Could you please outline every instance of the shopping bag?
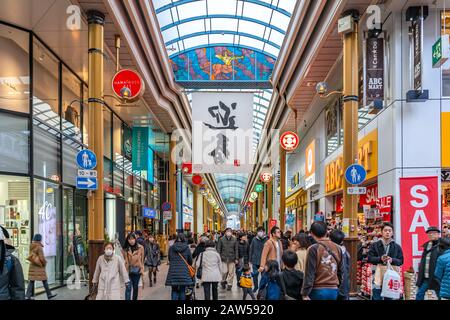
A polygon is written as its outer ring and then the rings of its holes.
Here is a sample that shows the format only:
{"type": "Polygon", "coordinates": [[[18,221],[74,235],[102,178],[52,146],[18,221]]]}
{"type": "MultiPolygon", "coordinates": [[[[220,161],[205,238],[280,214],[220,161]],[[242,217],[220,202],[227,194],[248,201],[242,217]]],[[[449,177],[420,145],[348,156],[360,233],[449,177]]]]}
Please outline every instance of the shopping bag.
{"type": "Polygon", "coordinates": [[[383,282],[381,296],[387,298],[388,298],[399,300],[402,289],[401,286],[401,279],[400,274],[393,269],[390,263],[388,263],[386,272],[385,273],[383,278],[383,282]]]}

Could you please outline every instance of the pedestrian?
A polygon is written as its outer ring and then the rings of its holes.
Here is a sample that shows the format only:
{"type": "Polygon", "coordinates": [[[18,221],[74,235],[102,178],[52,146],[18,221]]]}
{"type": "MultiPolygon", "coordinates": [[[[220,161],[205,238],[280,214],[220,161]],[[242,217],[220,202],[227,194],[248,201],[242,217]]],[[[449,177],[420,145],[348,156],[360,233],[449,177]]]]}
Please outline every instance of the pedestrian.
{"type": "Polygon", "coordinates": [[[289,248],[290,244],[291,236],[292,236],[292,232],[291,230],[287,230],[282,236],[281,239],[280,239],[283,245],[283,250],[287,250],[289,248]]]}
{"type": "Polygon", "coordinates": [[[297,262],[295,269],[304,273],[305,269],[306,259],[307,253],[307,249],[311,246],[311,242],[309,240],[308,236],[304,233],[300,233],[296,235],[295,235],[292,240],[293,244],[292,243],[291,247],[298,257],[297,262]]]}
{"type": "Polygon", "coordinates": [[[19,259],[12,253],[16,250],[9,242],[10,237],[8,231],[4,228],[0,226],[0,300],[25,300],[25,288],[23,270],[19,259]]]}
{"type": "Polygon", "coordinates": [[[204,252],[206,248],[206,242],[210,240],[205,234],[200,237],[197,245],[193,253],[192,254],[192,258],[195,259],[200,255],[200,253],[204,252]]]}
{"type": "Polygon", "coordinates": [[[46,269],[47,262],[44,255],[42,240],[42,234],[35,234],[32,240],[30,247],[30,253],[27,259],[30,263],[28,275],[28,286],[26,294],[26,299],[33,299],[34,293],[34,287],[35,281],[42,281],[44,287],[49,300],[53,298],[57,295],[52,293],[49,287],[47,279],[46,269]]]}
{"type": "Polygon", "coordinates": [[[350,284],[350,270],[351,258],[349,253],[344,245],[345,234],[340,230],[336,229],[330,232],[330,240],[334,243],[341,247],[340,248],[342,253],[343,264],[342,277],[342,281],[339,287],[339,291],[337,300],[349,300],[350,284]]]}
{"type": "Polygon", "coordinates": [[[441,239],[440,244],[440,248],[441,254],[437,261],[434,276],[440,283],[439,298],[443,300],[450,300],[450,238],[446,237],[441,239]]]}
{"type": "Polygon", "coordinates": [[[281,280],[283,281],[286,291],[286,295],[291,298],[297,300],[302,300],[301,291],[303,283],[304,273],[294,268],[297,266],[298,258],[297,254],[291,250],[286,250],[283,254],[282,259],[284,267],[285,267],[281,274],[281,280]]]}
{"type": "Polygon", "coordinates": [[[280,275],[280,270],[278,262],[275,260],[268,260],[264,265],[264,273],[263,273],[260,281],[258,294],[259,300],[280,300],[284,299],[285,290],[283,290],[283,286],[280,275]]]}
{"type": "Polygon", "coordinates": [[[222,263],[221,258],[219,254],[215,248],[215,242],[212,240],[207,240],[205,244],[205,250],[200,254],[196,260],[196,264],[197,270],[201,268],[201,280],[204,291],[205,300],[211,300],[211,294],[212,296],[212,300],[218,300],[218,285],[221,280],[222,282],[222,263]]]}
{"type": "MultiPolygon", "coordinates": [[[[367,258],[368,262],[376,266],[376,269],[374,277],[374,283],[372,291],[372,300],[382,300],[381,294],[384,275],[387,269],[388,261],[395,271],[399,272],[399,268],[404,262],[402,247],[393,240],[393,225],[388,222],[384,222],[381,230],[382,234],[382,238],[373,243],[370,247],[367,258]]],[[[383,299],[389,299],[388,297],[383,299]]]]}
{"type": "Polygon", "coordinates": [[[191,256],[193,254],[196,248],[196,243],[195,245],[194,239],[193,237],[189,237],[188,240],[188,245],[191,252],[191,256]]]}
{"type": "Polygon", "coordinates": [[[221,257],[223,265],[222,268],[223,275],[222,282],[222,289],[226,288],[229,292],[231,290],[235,273],[235,268],[238,261],[239,254],[238,250],[238,240],[232,234],[231,228],[226,228],[224,236],[220,238],[217,246],[217,250],[221,257]]]}
{"type": "Polygon", "coordinates": [[[249,261],[251,265],[252,269],[253,283],[254,287],[253,292],[256,292],[258,289],[258,283],[259,285],[258,277],[260,273],[258,269],[260,268],[261,258],[265,242],[268,240],[268,237],[266,236],[264,228],[260,226],[257,229],[257,234],[250,243],[249,254],[249,261]]]}
{"type": "Polygon", "coordinates": [[[243,292],[243,300],[246,300],[247,295],[251,295],[249,296],[254,300],[255,300],[255,296],[253,290],[253,283],[252,278],[253,278],[251,273],[250,268],[248,265],[244,265],[242,269],[242,273],[239,278],[239,286],[242,288],[243,292]]]}
{"type": "Polygon", "coordinates": [[[239,233],[238,240],[238,263],[236,266],[236,277],[237,285],[239,288],[240,278],[240,277],[243,271],[244,266],[249,264],[249,245],[247,239],[247,235],[244,233],[239,233]]]}
{"type": "Polygon", "coordinates": [[[114,254],[114,244],[110,242],[106,242],[104,245],[104,254],[99,257],[97,261],[95,271],[92,282],[96,288],[97,291],[96,300],[121,300],[121,295],[122,285],[124,284],[128,287],[130,280],[125,265],[124,260],[119,256],[114,254]]]}
{"type": "Polygon", "coordinates": [[[146,247],[145,262],[145,266],[148,268],[149,286],[152,287],[154,282],[156,285],[157,279],[158,266],[161,264],[160,255],[160,247],[153,235],[149,235],[149,236],[146,242],[146,247]],[[152,274],[153,275],[153,282],[152,280],[152,274]]]}
{"type": "Polygon", "coordinates": [[[435,279],[434,274],[437,260],[440,254],[440,249],[439,245],[440,241],[440,235],[441,231],[436,227],[429,227],[426,231],[427,235],[429,239],[423,246],[422,257],[420,262],[419,267],[416,284],[418,288],[416,295],[416,300],[424,300],[426,292],[429,290],[433,290],[438,295],[440,283],[435,279]]]}
{"type": "Polygon", "coordinates": [[[311,225],[310,232],[316,243],[308,247],[302,291],[303,300],[337,300],[339,287],[342,282],[343,264],[342,252],[339,246],[326,237],[327,233],[327,225],[323,222],[315,222],[311,225]]]}
{"type": "Polygon", "coordinates": [[[131,285],[127,286],[126,293],[126,300],[131,300],[131,293],[132,295],[132,300],[138,300],[138,293],[141,277],[144,273],[144,264],[145,254],[144,247],[137,242],[137,237],[135,233],[130,233],[127,237],[125,243],[123,247],[124,253],[123,252],[126,269],[127,269],[131,285]]]}
{"type": "Polygon", "coordinates": [[[270,239],[265,242],[261,256],[261,260],[259,270],[262,274],[267,260],[274,260],[278,263],[279,269],[282,264],[282,260],[281,258],[283,253],[283,249],[281,241],[280,242],[281,236],[281,229],[275,226],[270,231],[271,235],[270,239]]]}
{"type": "Polygon", "coordinates": [[[172,287],[171,296],[171,300],[186,300],[186,287],[194,285],[194,280],[189,271],[189,266],[191,266],[193,261],[191,253],[184,234],[179,233],[176,237],[173,245],[169,248],[168,259],[170,263],[165,285],[172,287]]]}

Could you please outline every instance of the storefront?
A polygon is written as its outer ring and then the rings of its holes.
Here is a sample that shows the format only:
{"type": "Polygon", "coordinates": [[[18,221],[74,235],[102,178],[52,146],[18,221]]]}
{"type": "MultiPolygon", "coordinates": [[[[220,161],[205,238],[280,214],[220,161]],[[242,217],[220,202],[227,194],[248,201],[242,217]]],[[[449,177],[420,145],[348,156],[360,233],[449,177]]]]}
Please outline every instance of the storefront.
{"type": "Polygon", "coordinates": [[[307,220],[307,193],[305,190],[301,189],[296,192],[288,197],[286,200],[286,208],[287,210],[285,226],[286,226],[286,229],[291,229],[294,234],[306,228],[307,220]]]}

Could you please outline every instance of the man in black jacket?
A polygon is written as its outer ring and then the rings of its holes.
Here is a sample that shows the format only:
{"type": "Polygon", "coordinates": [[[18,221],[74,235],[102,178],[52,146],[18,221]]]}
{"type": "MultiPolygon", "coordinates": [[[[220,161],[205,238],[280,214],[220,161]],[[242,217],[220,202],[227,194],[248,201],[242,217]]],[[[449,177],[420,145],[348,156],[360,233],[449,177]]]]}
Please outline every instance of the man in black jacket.
{"type": "Polygon", "coordinates": [[[9,234],[6,229],[0,226],[0,300],[25,300],[25,287],[22,267],[19,260],[12,254],[15,248],[5,242],[9,239],[9,234]]]}
{"type": "Polygon", "coordinates": [[[265,231],[263,227],[257,227],[257,234],[250,243],[249,257],[249,261],[252,265],[252,269],[253,283],[254,287],[253,292],[257,292],[259,283],[258,278],[259,273],[258,270],[260,266],[262,252],[264,247],[264,245],[268,238],[265,234],[265,231]]]}
{"type": "Polygon", "coordinates": [[[423,251],[418,273],[417,284],[418,290],[416,294],[416,300],[424,300],[425,294],[427,290],[433,290],[438,294],[440,288],[439,281],[434,278],[434,273],[436,265],[436,262],[440,254],[439,244],[440,242],[440,232],[439,228],[435,227],[429,227],[426,232],[430,240],[423,245],[423,251]]]}
{"type": "MultiPolygon", "coordinates": [[[[385,222],[382,227],[382,238],[378,241],[373,243],[370,248],[367,256],[368,262],[374,265],[380,265],[385,266],[389,262],[393,266],[402,266],[404,262],[403,254],[401,246],[396,243],[393,239],[393,226],[391,223],[385,222]]],[[[378,284],[374,284],[373,289],[373,300],[382,300],[381,295],[382,290],[381,283],[378,284]]],[[[381,277],[381,282],[382,282],[383,277],[381,277]]]]}
{"type": "Polygon", "coordinates": [[[231,228],[227,228],[225,231],[225,235],[219,239],[217,249],[222,261],[222,267],[223,276],[221,286],[222,284],[222,289],[226,289],[230,291],[232,287],[236,264],[238,263],[238,240],[232,234],[231,228]]]}

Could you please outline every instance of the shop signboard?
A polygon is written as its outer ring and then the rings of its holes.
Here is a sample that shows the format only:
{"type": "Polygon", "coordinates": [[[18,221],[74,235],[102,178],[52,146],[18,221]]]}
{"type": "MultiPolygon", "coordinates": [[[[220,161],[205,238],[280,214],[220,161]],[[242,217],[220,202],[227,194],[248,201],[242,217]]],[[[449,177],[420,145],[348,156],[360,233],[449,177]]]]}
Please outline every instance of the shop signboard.
{"type": "Polygon", "coordinates": [[[441,36],[432,47],[432,62],[433,68],[439,68],[449,59],[450,55],[449,39],[449,35],[447,34],[441,36]]]}
{"type": "Polygon", "coordinates": [[[387,197],[377,198],[376,205],[379,209],[381,213],[391,213],[392,211],[392,196],[385,196],[387,197]]]}
{"type": "Polygon", "coordinates": [[[258,193],[262,193],[264,190],[264,188],[262,184],[259,183],[255,185],[255,191],[258,193]]]}
{"type": "Polygon", "coordinates": [[[376,184],[369,186],[366,189],[366,193],[362,195],[360,195],[359,202],[361,207],[365,205],[374,206],[377,204],[378,194],[378,185],[376,184]]]}
{"type": "Polygon", "coordinates": [[[268,171],[263,171],[260,176],[260,179],[265,183],[270,183],[272,179],[272,173],[268,171]]]}
{"type": "Polygon", "coordinates": [[[118,98],[130,100],[134,100],[138,98],[143,94],[145,87],[141,77],[136,71],[129,69],[122,69],[117,72],[113,77],[112,82],[112,87],[113,91],[118,98]]]}
{"type": "Polygon", "coordinates": [[[344,236],[349,237],[350,233],[350,219],[348,218],[343,218],[342,223],[342,232],[346,235],[344,236]]]}
{"type": "Polygon", "coordinates": [[[341,195],[337,195],[335,199],[336,203],[335,206],[335,211],[339,213],[342,213],[343,211],[343,206],[344,208],[343,201],[343,196],[341,195]]]}
{"type": "Polygon", "coordinates": [[[368,38],[366,41],[366,84],[365,88],[366,94],[366,103],[367,105],[374,101],[380,100],[384,100],[384,39],[380,38],[368,38]]]}
{"type": "Polygon", "coordinates": [[[157,215],[157,213],[155,209],[146,207],[143,207],[142,210],[142,214],[144,218],[153,219],[155,219],[157,215]]]}
{"type": "Polygon", "coordinates": [[[325,214],[324,216],[323,212],[319,212],[315,214],[314,217],[314,221],[317,222],[325,222],[325,214]]]}
{"type": "Polygon", "coordinates": [[[38,228],[39,232],[42,236],[43,249],[45,257],[53,257],[57,255],[57,220],[56,207],[51,203],[47,201],[40,207],[38,213],[38,228]]]}
{"type": "Polygon", "coordinates": [[[423,25],[423,20],[419,17],[412,21],[412,32],[413,56],[413,78],[414,90],[418,91],[422,91],[422,43],[423,25]]]}
{"type": "Polygon", "coordinates": [[[195,173],[214,173],[218,172],[231,174],[236,173],[251,173],[253,169],[253,149],[241,146],[250,145],[253,138],[253,103],[254,97],[253,93],[219,92],[221,93],[203,92],[195,92],[192,96],[192,115],[193,119],[192,144],[193,144],[192,161],[195,173]]]}
{"type": "Polygon", "coordinates": [[[132,143],[133,148],[132,149],[132,171],[148,171],[148,165],[149,133],[149,127],[134,127],[132,131],[133,140],[132,143]]]}
{"type": "Polygon", "coordinates": [[[315,173],[316,161],[316,140],[313,140],[310,144],[306,149],[305,156],[306,161],[305,162],[305,190],[309,189],[316,184],[316,177],[315,173]]]}
{"type": "Polygon", "coordinates": [[[124,155],[128,160],[132,160],[132,129],[129,127],[125,125],[123,127],[123,136],[122,151],[124,155]]]}
{"type": "Polygon", "coordinates": [[[441,173],[441,181],[444,182],[450,182],[450,170],[442,170],[441,173]]]}
{"type": "Polygon", "coordinates": [[[421,245],[429,240],[425,231],[431,226],[435,226],[440,227],[439,202],[438,177],[420,177],[400,178],[400,201],[401,233],[401,243],[404,255],[404,269],[407,270],[412,266],[417,273],[422,253],[423,253],[421,245]]]}
{"type": "Polygon", "coordinates": [[[269,222],[269,226],[268,230],[270,233],[270,231],[273,227],[277,226],[277,220],[275,219],[270,219],[269,222]]]}
{"type": "Polygon", "coordinates": [[[288,152],[292,152],[292,151],[296,150],[300,142],[299,137],[295,132],[288,131],[284,133],[283,133],[280,138],[280,144],[282,148],[288,152]]]}

